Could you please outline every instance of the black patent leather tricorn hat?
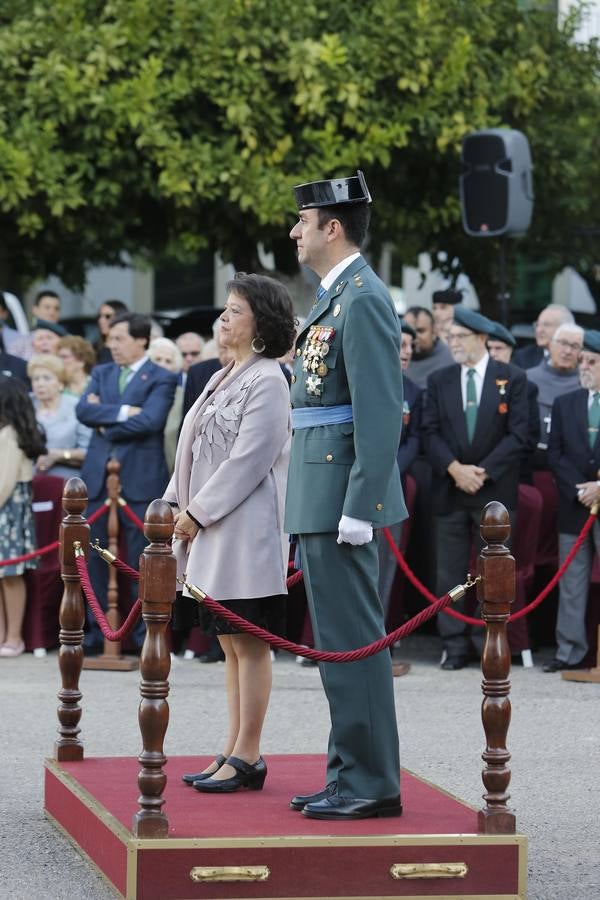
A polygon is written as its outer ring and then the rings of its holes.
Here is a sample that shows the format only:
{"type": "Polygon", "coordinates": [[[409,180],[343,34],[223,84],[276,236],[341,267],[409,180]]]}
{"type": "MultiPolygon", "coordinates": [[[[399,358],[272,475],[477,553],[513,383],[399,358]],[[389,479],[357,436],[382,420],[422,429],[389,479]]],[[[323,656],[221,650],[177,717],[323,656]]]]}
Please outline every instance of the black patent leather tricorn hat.
{"type": "Polygon", "coordinates": [[[341,178],[305,183],[294,187],[294,193],[299,212],[304,209],[325,207],[334,205],[364,202],[371,203],[372,199],[363,172],[357,169],[357,175],[345,178],[341,178]]]}

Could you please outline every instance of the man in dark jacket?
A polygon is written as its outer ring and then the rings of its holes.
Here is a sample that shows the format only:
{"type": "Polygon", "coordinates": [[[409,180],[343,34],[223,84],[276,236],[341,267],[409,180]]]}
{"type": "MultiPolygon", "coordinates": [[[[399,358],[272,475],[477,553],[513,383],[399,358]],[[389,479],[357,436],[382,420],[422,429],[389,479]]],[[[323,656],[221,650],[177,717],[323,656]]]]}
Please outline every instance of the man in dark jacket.
{"type": "MultiPolygon", "coordinates": [[[[432,497],[435,520],[435,540],[437,559],[437,594],[442,595],[466,578],[473,532],[478,534],[482,510],[490,500],[499,500],[508,508],[513,530],[516,520],[519,464],[528,442],[529,419],[525,375],[514,367],[491,359],[485,346],[492,324],[485,316],[457,305],[448,340],[456,363],[431,375],[428,380],[423,426],[426,452],[433,469],[432,497]]],[[[442,668],[452,670],[463,668],[469,661],[469,637],[464,623],[443,613],[437,618],[444,649],[442,668]]]]}
{"type": "MultiPolygon", "coordinates": [[[[559,532],[559,556],[561,565],[569,553],[589,515],[592,506],[600,501],[600,335],[599,331],[587,330],[584,335],[583,348],[579,365],[580,389],[557,397],[552,408],[552,424],[548,452],[548,461],[557,483],[559,494],[558,526],[559,532]]],[[[585,620],[594,547],[600,554],[600,525],[596,520],[590,534],[559,582],[559,601],[556,635],[557,648],[554,659],[543,667],[545,673],[580,667],[588,650],[585,620]]]]}

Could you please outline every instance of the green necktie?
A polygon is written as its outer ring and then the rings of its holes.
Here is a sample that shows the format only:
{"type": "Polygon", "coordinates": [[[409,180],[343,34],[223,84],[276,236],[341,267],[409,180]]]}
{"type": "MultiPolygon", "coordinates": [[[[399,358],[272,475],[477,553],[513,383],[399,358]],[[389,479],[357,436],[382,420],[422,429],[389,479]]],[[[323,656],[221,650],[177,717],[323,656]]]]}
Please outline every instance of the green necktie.
{"type": "Polygon", "coordinates": [[[123,366],[120,371],[118,385],[119,389],[119,393],[122,394],[126,386],[130,372],[131,372],[131,368],[127,366],[123,366]]]}
{"type": "Polygon", "coordinates": [[[600,393],[597,392],[593,393],[592,402],[588,410],[588,432],[590,447],[594,446],[600,425],[600,393]]]}
{"type": "Polygon", "coordinates": [[[465,413],[468,437],[470,444],[472,441],[475,430],[477,418],[477,395],[474,378],[475,369],[471,368],[467,370],[466,404],[465,413]]]}

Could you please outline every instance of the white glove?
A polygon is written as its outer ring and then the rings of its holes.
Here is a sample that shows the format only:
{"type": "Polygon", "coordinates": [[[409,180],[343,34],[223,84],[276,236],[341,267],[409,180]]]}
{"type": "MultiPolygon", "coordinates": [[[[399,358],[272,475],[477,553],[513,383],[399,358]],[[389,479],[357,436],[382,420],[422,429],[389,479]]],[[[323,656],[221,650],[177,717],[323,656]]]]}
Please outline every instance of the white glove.
{"type": "Polygon", "coordinates": [[[342,515],[338,525],[339,532],[337,540],[337,544],[348,543],[355,546],[369,543],[373,538],[373,532],[372,523],[365,521],[342,515]]]}

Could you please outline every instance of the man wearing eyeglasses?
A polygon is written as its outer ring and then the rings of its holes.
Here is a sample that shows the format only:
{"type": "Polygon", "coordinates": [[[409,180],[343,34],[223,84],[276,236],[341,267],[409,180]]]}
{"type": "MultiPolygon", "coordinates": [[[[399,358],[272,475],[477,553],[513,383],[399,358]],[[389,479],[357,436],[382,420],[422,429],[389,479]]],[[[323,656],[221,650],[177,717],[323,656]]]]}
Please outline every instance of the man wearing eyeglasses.
{"type": "MultiPolygon", "coordinates": [[[[529,420],[525,373],[513,366],[490,358],[485,344],[493,326],[487,318],[462,306],[456,306],[449,334],[449,344],[455,363],[429,375],[423,422],[426,453],[433,469],[432,498],[435,526],[436,567],[437,575],[436,593],[441,596],[457,584],[463,582],[468,568],[473,534],[478,536],[482,509],[490,500],[498,500],[508,508],[513,530],[516,520],[519,467],[528,442],[529,420]]],[[[442,613],[438,618],[438,629],[443,645],[442,669],[451,671],[463,668],[469,664],[471,653],[470,638],[465,623],[442,613]]]]}
{"type": "Polygon", "coordinates": [[[185,389],[187,379],[187,375],[190,367],[200,361],[204,342],[201,336],[195,332],[185,332],[177,337],[175,342],[182,355],[183,361],[183,368],[181,374],[181,386],[185,389]]]}
{"type": "Polygon", "coordinates": [[[549,356],[549,344],[557,328],[563,323],[574,323],[573,315],[569,309],[562,304],[552,303],[547,306],[540,312],[534,325],[535,337],[535,343],[516,349],[511,362],[524,369],[529,369],[538,365],[549,356]]]}
{"type": "Polygon", "coordinates": [[[532,463],[534,469],[548,469],[547,452],[548,443],[551,430],[551,417],[552,405],[557,397],[575,390],[579,387],[578,363],[583,344],[584,329],[574,323],[564,323],[558,327],[549,343],[549,356],[538,365],[526,371],[527,379],[538,386],[538,405],[540,420],[540,439],[532,463]]]}
{"type": "MultiPolygon", "coordinates": [[[[590,512],[592,506],[600,501],[600,331],[585,330],[579,367],[579,389],[562,395],[555,400],[552,409],[552,426],[548,450],[548,461],[556,480],[559,492],[558,526],[559,530],[559,554],[561,566],[573,546],[590,512]]],[[[550,673],[566,669],[580,668],[588,651],[585,619],[594,547],[600,554],[600,525],[596,520],[591,532],[559,582],[559,600],[556,634],[557,647],[554,658],[543,667],[543,671],[550,673]]]]}

